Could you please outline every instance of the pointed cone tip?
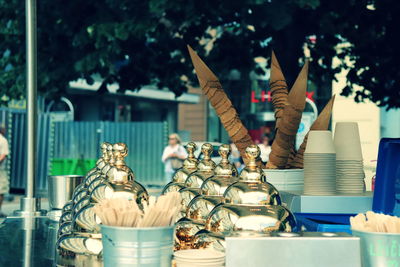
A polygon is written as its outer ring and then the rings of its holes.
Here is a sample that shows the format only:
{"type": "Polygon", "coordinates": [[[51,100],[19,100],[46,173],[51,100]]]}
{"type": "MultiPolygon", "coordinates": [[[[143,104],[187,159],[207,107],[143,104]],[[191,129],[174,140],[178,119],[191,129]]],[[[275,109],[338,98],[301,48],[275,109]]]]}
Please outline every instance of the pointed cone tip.
{"type": "Polygon", "coordinates": [[[281,68],[278,60],[276,56],[274,51],[272,49],[271,58],[271,70],[272,72],[272,67],[275,67],[275,69],[281,70],[281,68]]]}
{"type": "Polygon", "coordinates": [[[188,49],[190,56],[192,53],[196,53],[190,45],[187,45],[187,49],[188,49]]]}
{"type": "Polygon", "coordinates": [[[323,110],[322,109],[321,114],[325,112],[325,113],[327,112],[331,113],[332,111],[335,98],[335,96],[334,94],[325,106],[323,110]]]}
{"type": "Polygon", "coordinates": [[[310,129],[313,130],[327,130],[329,126],[329,122],[331,117],[332,112],[335,98],[335,95],[332,96],[332,97],[325,106],[324,108],[319,115],[312,125],[310,129]]]}
{"type": "Polygon", "coordinates": [[[200,85],[202,88],[206,85],[208,81],[217,81],[218,79],[217,77],[209,68],[204,62],[198,55],[195,50],[192,49],[190,45],[187,45],[188,50],[198,78],[200,85]]]}
{"type": "Polygon", "coordinates": [[[308,61],[306,61],[297,77],[295,82],[292,88],[289,92],[288,97],[288,102],[297,108],[302,110],[305,108],[306,100],[307,83],[308,79],[308,61]]]}
{"type": "Polygon", "coordinates": [[[272,50],[271,53],[271,62],[272,60],[277,61],[276,58],[276,56],[274,50],[272,50]]]}
{"type": "Polygon", "coordinates": [[[271,59],[270,78],[270,83],[272,83],[278,81],[283,81],[281,82],[285,84],[283,85],[287,88],[286,80],[283,73],[278,60],[276,57],[275,53],[272,49],[271,59]]]}

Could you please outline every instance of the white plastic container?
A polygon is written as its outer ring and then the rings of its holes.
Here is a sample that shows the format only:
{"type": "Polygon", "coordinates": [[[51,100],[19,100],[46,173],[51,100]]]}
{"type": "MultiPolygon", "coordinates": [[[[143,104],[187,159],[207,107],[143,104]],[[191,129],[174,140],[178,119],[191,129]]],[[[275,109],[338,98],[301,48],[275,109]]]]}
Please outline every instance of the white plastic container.
{"type": "Polygon", "coordinates": [[[270,183],[276,187],[280,191],[303,191],[304,187],[304,169],[263,169],[263,172],[266,178],[266,181],[270,183]]]}

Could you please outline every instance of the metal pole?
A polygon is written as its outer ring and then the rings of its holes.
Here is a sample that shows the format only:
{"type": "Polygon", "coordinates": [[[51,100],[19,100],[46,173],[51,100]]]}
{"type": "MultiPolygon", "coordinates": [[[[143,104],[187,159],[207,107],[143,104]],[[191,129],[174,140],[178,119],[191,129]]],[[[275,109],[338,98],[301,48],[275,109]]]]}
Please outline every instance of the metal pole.
{"type": "Polygon", "coordinates": [[[27,172],[26,195],[26,199],[34,198],[35,194],[36,162],[36,156],[37,142],[36,138],[37,118],[37,49],[36,26],[36,0],[26,0],[26,54],[27,76],[26,92],[27,94],[27,172]]]}
{"type": "Polygon", "coordinates": [[[40,216],[46,212],[40,209],[40,199],[35,198],[36,162],[36,157],[37,141],[36,137],[37,127],[37,42],[36,33],[37,29],[36,20],[36,0],[25,0],[26,14],[26,89],[27,101],[26,100],[27,109],[27,169],[26,196],[21,199],[21,209],[13,212],[15,216],[40,216]]]}
{"type": "Polygon", "coordinates": [[[36,27],[36,0],[25,0],[26,10],[26,77],[27,113],[27,170],[26,195],[21,201],[20,205],[21,209],[13,212],[15,216],[39,216],[43,215],[45,211],[40,210],[40,199],[35,198],[36,159],[37,139],[36,140],[37,120],[37,50],[36,27]]]}
{"type": "Polygon", "coordinates": [[[23,267],[29,267],[33,266],[32,256],[33,248],[33,240],[32,240],[34,224],[34,219],[33,217],[29,217],[24,219],[24,227],[23,231],[24,235],[23,244],[23,267]]]}

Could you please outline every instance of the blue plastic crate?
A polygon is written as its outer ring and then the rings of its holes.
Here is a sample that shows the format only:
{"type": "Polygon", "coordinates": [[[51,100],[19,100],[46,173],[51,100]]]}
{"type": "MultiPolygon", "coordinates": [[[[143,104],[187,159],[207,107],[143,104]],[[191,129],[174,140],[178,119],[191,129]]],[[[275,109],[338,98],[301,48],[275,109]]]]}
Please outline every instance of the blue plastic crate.
{"type": "Polygon", "coordinates": [[[297,224],[297,228],[300,230],[303,226],[307,231],[326,232],[342,232],[351,233],[349,218],[355,214],[325,214],[295,213],[297,224]]]}
{"type": "Polygon", "coordinates": [[[373,204],[373,212],[380,212],[391,215],[400,216],[400,138],[384,138],[380,140],[377,166],[373,204]]]}

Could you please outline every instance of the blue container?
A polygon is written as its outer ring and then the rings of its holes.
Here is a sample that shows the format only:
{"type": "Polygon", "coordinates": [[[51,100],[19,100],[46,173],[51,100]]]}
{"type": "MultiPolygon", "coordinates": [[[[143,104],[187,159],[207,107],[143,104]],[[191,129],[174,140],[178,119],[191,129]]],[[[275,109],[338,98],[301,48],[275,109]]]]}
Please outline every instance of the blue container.
{"type": "Polygon", "coordinates": [[[379,147],[377,167],[375,186],[373,202],[373,211],[379,213],[400,216],[400,138],[383,138],[380,142],[379,147]]]}
{"type": "Polygon", "coordinates": [[[296,213],[295,215],[299,230],[303,227],[308,231],[323,232],[345,232],[350,234],[352,233],[350,228],[349,221],[350,216],[355,216],[352,214],[314,214],[296,213]]]}
{"type": "Polygon", "coordinates": [[[101,227],[103,250],[103,257],[104,267],[126,267],[130,266],[157,267],[170,267],[173,253],[173,237],[174,227],[157,227],[141,228],[115,227],[103,225],[101,227]]]}

